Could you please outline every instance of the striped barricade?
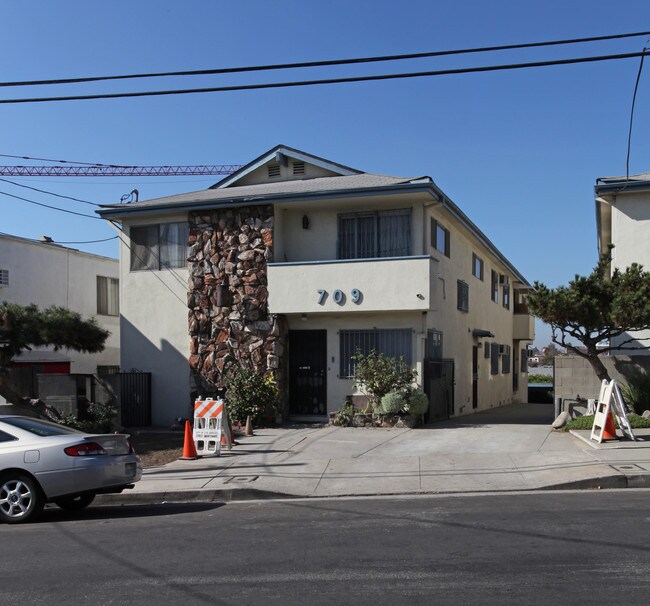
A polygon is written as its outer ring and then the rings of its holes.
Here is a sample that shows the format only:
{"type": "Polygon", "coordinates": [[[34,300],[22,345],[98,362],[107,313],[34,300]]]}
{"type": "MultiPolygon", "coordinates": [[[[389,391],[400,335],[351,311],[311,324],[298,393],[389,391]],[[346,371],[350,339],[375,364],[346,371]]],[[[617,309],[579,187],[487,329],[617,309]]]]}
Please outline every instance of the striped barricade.
{"type": "Polygon", "coordinates": [[[222,421],[224,409],[224,401],[220,398],[216,400],[212,399],[196,400],[194,406],[194,422],[193,437],[198,455],[204,456],[209,455],[214,455],[219,456],[220,452],[222,428],[222,421]]]}

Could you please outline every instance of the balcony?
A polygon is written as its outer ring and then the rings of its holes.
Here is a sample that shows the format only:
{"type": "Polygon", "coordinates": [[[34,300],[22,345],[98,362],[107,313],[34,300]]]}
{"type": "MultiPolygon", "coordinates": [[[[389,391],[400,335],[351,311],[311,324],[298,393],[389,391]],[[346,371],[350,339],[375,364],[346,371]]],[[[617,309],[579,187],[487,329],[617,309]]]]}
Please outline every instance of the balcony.
{"type": "Polygon", "coordinates": [[[429,256],[344,260],[288,263],[271,263],[268,267],[269,309],[271,313],[285,314],[298,313],[324,313],[398,311],[423,311],[431,309],[434,283],[432,276],[438,262],[429,256]]]}
{"type": "Polygon", "coordinates": [[[535,330],[534,317],[527,313],[517,313],[516,308],[513,318],[514,325],[513,328],[513,339],[518,340],[534,340],[535,336],[535,330]]]}

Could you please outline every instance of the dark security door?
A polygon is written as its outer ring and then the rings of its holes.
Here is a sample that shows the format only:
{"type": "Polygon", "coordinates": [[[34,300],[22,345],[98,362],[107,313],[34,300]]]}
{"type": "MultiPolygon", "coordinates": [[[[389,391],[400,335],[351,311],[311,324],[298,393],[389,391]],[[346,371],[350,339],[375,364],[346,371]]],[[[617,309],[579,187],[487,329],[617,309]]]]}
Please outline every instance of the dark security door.
{"type": "Polygon", "coordinates": [[[317,415],[321,416],[327,414],[326,398],[326,357],[327,353],[326,344],[327,331],[323,330],[295,330],[289,332],[289,404],[290,414],[296,416],[317,415]]]}
{"type": "Polygon", "coordinates": [[[478,407],[478,390],[479,374],[478,364],[479,356],[478,354],[479,350],[478,346],[474,345],[472,352],[472,408],[475,409],[478,407]]]}

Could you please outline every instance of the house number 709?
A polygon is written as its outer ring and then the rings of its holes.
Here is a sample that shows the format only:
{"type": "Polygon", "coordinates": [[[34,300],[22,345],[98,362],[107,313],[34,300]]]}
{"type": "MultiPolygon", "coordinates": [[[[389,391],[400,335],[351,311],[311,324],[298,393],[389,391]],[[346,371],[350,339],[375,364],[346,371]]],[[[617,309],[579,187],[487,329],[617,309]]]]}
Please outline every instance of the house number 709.
{"type": "MultiPolygon", "coordinates": [[[[339,305],[344,305],[346,301],[346,294],[342,291],[338,289],[333,291],[332,296],[333,301],[339,305]]],[[[350,291],[350,299],[353,303],[358,304],[362,301],[362,292],[358,289],[355,288],[350,291]]],[[[323,289],[318,289],[318,304],[323,306],[328,296],[328,291],[323,289]]]]}

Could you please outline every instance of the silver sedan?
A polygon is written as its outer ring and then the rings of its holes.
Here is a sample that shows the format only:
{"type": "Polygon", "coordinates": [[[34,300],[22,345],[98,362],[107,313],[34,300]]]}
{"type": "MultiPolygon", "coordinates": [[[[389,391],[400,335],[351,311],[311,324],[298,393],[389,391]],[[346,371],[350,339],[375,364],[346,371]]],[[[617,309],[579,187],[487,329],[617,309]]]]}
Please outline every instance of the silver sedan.
{"type": "Polygon", "coordinates": [[[142,463],[133,450],[126,434],[87,434],[68,427],[47,421],[29,417],[0,415],[0,522],[13,523],[24,522],[39,516],[46,502],[53,502],[63,509],[78,510],[88,506],[98,493],[118,493],[130,487],[142,477],[142,463]]]}

